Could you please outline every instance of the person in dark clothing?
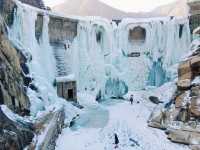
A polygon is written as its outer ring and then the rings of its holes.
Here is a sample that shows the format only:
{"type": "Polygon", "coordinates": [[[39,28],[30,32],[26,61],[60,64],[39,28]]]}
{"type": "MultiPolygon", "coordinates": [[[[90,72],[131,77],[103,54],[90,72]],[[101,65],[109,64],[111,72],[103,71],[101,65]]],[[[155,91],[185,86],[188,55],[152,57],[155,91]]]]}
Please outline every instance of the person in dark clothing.
{"type": "Polygon", "coordinates": [[[116,133],[114,135],[115,141],[114,145],[115,143],[115,148],[118,148],[119,141],[118,136],[116,133]]]}
{"type": "Polygon", "coordinates": [[[133,95],[131,95],[130,100],[131,104],[133,104],[133,95]]]}

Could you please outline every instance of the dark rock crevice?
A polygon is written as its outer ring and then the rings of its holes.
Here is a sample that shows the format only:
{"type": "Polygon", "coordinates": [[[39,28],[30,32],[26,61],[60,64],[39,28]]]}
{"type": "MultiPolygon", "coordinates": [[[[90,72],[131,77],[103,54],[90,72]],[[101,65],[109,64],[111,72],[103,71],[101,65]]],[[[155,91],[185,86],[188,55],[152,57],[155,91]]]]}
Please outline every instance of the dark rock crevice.
{"type": "Polygon", "coordinates": [[[19,150],[23,149],[26,145],[30,144],[34,135],[32,127],[33,125],[29,123],[25,122],[19,122],[11,120],[6,116],[0,106],[0,150],[19,150]]]}

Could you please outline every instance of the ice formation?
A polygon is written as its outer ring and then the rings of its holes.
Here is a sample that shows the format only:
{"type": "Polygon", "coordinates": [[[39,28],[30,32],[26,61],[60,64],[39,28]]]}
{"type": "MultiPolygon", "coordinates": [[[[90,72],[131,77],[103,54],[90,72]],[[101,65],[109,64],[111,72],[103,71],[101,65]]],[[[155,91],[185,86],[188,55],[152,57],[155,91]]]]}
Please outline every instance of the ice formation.
{"type": "MultiPolygon", "coordinates": [[[[165,82],[173,79],[173,69],[171,69],[189,49],[190,39],[189,22],[187,18],[175,18],[171,17],[161,18],[139,19],[124,19],[119,23],[101,18],[97,17],[90,17],[86,18],[78,18],[78,26],[76,38],[72,41],[66,41],[71,44],[70,49],[63,53],[65,60],[65,69],[70,69],[70,74],[77,82],[79,92],[86,91],[95,96],[97,95],[101,98],[120,97],[127,93],[128,91],[144,89],[147,85],[154,86],[160,86],[165,82]],[[129,33],[137,27],[138,27],[145,32],[144,39],[141,40],[135,39],[129,33]]],[[[9,38],[16,46],[21,48],[26,53],[30,54],[33,57],[29,64],[31,75],[34,79],[34,84],[39,86],[40,96],[46,103],[34,95],[34,91],[29,90],[29,95],[33,103],[37,103],[40,108],[41,109],[57,99],[56,90],[53,86],[53,83],[56,78],[56,62],[53,51],[53,47],[49,43],[48,27],[49,15],[51,12],[40,10],[17,2],[18,6],[14,14],[14,22],[12,26],[9,30],[9,38]],[[38,12],[43,13],[44,15],[44,19],[42,37],[38,43],[38,41],[35,36],[35,24],[38,12]]]]}
{"type": "Polygon", "coordinates": [[[168,81],[173,79],[173,69],[171,69],[181,58],[188,50],[188,46],[190,43],[190,35],[188,19],[167,17],[169,18],[134,19],[125,19],[118,25],[113,22],[99,18],[90,18],[87,20],[79,23],[79,34],[77,38],[79,54],[79,70],[77,78],[80,90],[89,89],[90,91],[94,90],[99,91],[106,97],[120,97],[129,90],[135,90],[144,89],[147,85],[154,86],[159,86],[168,81]],[[140,27],[146,30],[146,36],[143,42],[137,40],[133,41],[129,39],[130,30],[134,29],[136,27],[140,27]],[[139,57],[135,56],[137,53],[139,57]]]}

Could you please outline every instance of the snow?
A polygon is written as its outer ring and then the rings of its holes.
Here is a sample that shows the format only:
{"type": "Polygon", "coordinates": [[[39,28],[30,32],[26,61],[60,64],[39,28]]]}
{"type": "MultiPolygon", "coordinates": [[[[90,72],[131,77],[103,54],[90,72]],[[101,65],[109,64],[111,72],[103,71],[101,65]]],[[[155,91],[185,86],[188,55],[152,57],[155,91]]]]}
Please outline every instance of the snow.
{"type": "Polygon", "coordinates": [[[187,18],[176,18],[172,19],[169,17],[164,18],[134,19],[123,19],[118,26],[113,22],[100,18],[91,17],[86,19],[83,21],[79,22],[78,31],[78,35],[73,45],[77,45],[73,48],[79,52],[78,62],[76,76],[79,90],[83,92],[86,87],[95,97],[101,90],[102,97],[106,98],[122,96],[126,94],[127,86],[129,91],[145,89],[144,88],[149,85],[154,86],[159,86],[168,81],[174,80],[177,76],[177,64],[185,54],[189,52],[190,38],[189,24],[187,18]],[[146,39],[144,44],[131,43],[128,39],[129,30],[138,26],[143,27],[146,31],[146,39]],[[128,57],[128,55],[133,52],[140,52],[140,57],[128,57]],[[96,36],[100,31],[102,39],[99,43],[96,39],[96,36]],[[117,85],[123,85],[115,89],[116,84],[111,81],[118,81],[117,85]],[[180,28],[182,24],[182,31],[180,28]]]}
{"type": "Polygon", "coordinates": [[[196,76],[198,77],[194,77],[196,78],[192,81],[192,84],[200,84],[200,77],[196,76]]]}
{"type": "MultiPolygon", "coordinates": [[[[83,110],[83,114],[80,114],[80,117],[72,128],[65,128],[59,137],[57,143],[56,150],[63,150],[67,148],[75,150],[110,150],[114,149],[114,133],[117,133],[120,142],[118,150],[158,150],[156,149],[166,150],[170,149],[171,150],[189,150],[189,147],[169,142],[164,132],[157,129],[151,128],[147,126],[147,121],[155,105],[148,101],[146,95],[148,95],[148,91],[138,91],[136,92],[131,92],[136,100],[140,101],[139,105],[136,101],[132,106],[128,101],[118,100],[110,100],[100,104],[87,104],[85,109],[83,110]]],[[[170,86],[165,86],[165,90],[170,86]]]]}
{"type": "Polygon", "coordinates": [[[64,129],[57,142],[56,150],[61,150],[67,148],[71,150],[110,150],[114,149],[113,140],[113,134],[117,132],[120,142],[118,149],[125,150],[137,149],[140,150],[147,150],[168,149],[173,150],[177,149],[182,150],[187,150],[187,147],[172,143],[168,141],[165,134],[158,130],[147,127],[147,121],[155,105],[148,100],[149,96],[156,96],[165,103],[169,102],[176,88],[175,83],[170,81],[174,81],[177,77],[177,64],[189,51],[190,38],[189,23],[188,18],[173,18],[169,17],[163,18],[133,19],[129,18],[123,19],[119,25],[103,18],[97,17],[88,17],[84,18],[78,17],[73,17],[70,19],[79,19],[77,36],[70,44],[70,49],[62,55],[65,62],[66,68],[69,67],[70,73],[65,76],[57,76],[56,60],[54,56],[54,50],[49,41],[49,32],[48,27],[49,19],[49,15],[57,15],[47,11],[43,11],[21,3],[17,1],[17,8],[14,12],[14,21],[12,27],[8,28],[9,38],[15,46],[22,50],[22,52],[31,58],[28,64],[30,71],[29,75],[34,79],[33,84],[38,88],[37,90],[27,89],[27,93],[30,99],[31,105],[31,113],[32,117],[39,118],[51,111],[54,111],[64,107],[66,116],[65,121],[66,125],[78,114],[80,114],[73,127],[64,129]],[[79,110],[63,99],[58,97],[56,89],[54,86],[55,79],[60,82],[65,81],[77,81],[78,95],[78,102],[85,107],[83,110],[79,110]],[[130,42],[129,38],[129,31],[139,26],[146,30],[146,38],[143,43],[130,42]],[[38,42],[35,36],[35,23],[38,11],[44,15],[42,36],[38,42]],[[134,105],[130,105],[127,101],[130,95],[134,95],[134,105]],[[97,94],[106,101],[100,104],[96,102],[97,94]],[[110,97],[125,97],[126,101],[118,100],[111,100],[110,97]],[[128,57],[133,53],[140,52],[140,57],[128,57]]]}
{"type": "Polygon", "coordinates": [[[24,121],[28,123],[28,122],[32,122],[33,120],[32,119],[34,118],[28,117],[22,117],[17,114],[13,112],[12,113],[12,109],[11,111],[6,105],[1,105],[1,107],[0,105],[1,109],[6,116],[11,120],[15,122],[21,121],[19,122],[24,122],[24,121]]]}
{"type": "Polygon", "coordinates": [[[73,74],[68,74],[70,75],[60,77],[56,77],[56,81],[59,82],[73,81],[75,81],[75,75],[73,74]]]}
{"type": "MultiPolygon", "coordinates": [[[[115,22],[111,22],[105,18],[97,17],[87,17],[83,18],[79,17],[70,18],[73,19],[79,19],[77,36],[70,44],[70,50],[68,50],[62,54],[65,61],[65,68],[69,68],[70,73],[64,76],[59,76],[58,81],[72,81],[70,80],[77,81],[78,92],[85,91],[86,88],[92,96],[96,96],[101,92],[100,96],[104,99],[107,99],[111,97],[122,97],[129,91],[145,89],[148,86],[160,86],[166,82],[175,79],[177,73],[173,67],[180,61],[182,56],[188,53],[190,41],[190,34],[188,18],[174,18],[168,17],[137,19],[130,18],[124,19],[117,26],[115,22]],[[138,26],[144,28],[146,32],[146,38],[144,43],[132,42],[129,39],[129,30],[133,29],[138,26]],[[140,52],[140,57],[129,57],[129,55],[136,52],[140,52]]],[[[51,12],[43,11],[37,9],[26,5],[19,2],[18,8],[15,12],[14,24],[9,31],[10,38],[16,45],[21,46],[32,55],[33,60],[30,62],[31,74],[35,79],[34,83],[42,87],[41,92],[45,97],[50,93],[50,89],[55,92],[51,85],[57,76],[56,73],[56,61],[53,55],[54,48],[49,44],[48,25],[49,19],[49,15],[56,15],[51,12]],[[42,38],[38,44],[37,40],[35,38],[35,22],[38,12],[43,13],[44,15],[44,21],[42,38]]],[[[69,44],[69,40],[65,42],[69,44]]]]}

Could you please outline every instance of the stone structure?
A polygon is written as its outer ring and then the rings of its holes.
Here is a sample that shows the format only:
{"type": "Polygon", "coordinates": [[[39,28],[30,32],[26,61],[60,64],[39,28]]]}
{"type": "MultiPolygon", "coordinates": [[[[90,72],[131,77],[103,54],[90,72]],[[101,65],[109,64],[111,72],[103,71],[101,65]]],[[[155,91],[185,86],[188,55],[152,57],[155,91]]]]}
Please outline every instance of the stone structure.
{"type": "Polygon", "coordinates": [[[57,82],[57,90],[58,96],[63,98],[69,101],[73,101],[77,102],[77,90],[76,81],[67,81],[63,82],[57,82]]]}
{"type": "Polygon", "coordinates": [[[64,44],[66,40],[67,41],[71,41],[72,42],[77,35],[77,29],[78,21],[74,19],[69,19],[61,17],[55,16],[50,16],[49,27],[49,31],[50,43],[60,43],[64,44]]]}
{"type": "Polygon", "coordinates": [[[200,116],[200,83],[198,79],[200,78],[200,52],[198,48],[188,59],[182,62],[179,66],[178,71],[178,75],[177,90],[172,99],[169,103],[164,106],[160,106],[160,107],[155,109],[155,110],[151,115],[148,122],[149,126],[157,128],[166,129],[166,133],[168,134],[168,137],[171,141],[190,145],[194,149],[199,150],[200,144],[200,124],[199,120],[200,116]]]}

